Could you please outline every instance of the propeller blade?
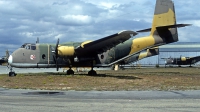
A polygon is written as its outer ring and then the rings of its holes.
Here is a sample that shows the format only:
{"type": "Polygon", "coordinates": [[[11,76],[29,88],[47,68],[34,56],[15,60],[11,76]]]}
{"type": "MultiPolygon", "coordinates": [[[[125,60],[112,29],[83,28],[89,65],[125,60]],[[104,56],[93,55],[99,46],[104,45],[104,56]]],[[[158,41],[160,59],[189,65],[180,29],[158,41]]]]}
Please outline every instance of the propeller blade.
{"type": "Polygon", "coordinates": [[[57,59],[56,64],[56,70],[58,71],[59,70],[58,61],[57,59]]]}
{"type": "Polygon", "coordinates": [[[54,54],[55,52],[55,48],[54,47],[50,45],[51,50],[54,54]]]}
{"type": "Polygon", "coordinates": [[[6,57],[8,60],[9,56],[9,52],[7,48],[6,53],[6,57]]]}
{"type": "Polygon", "coordinates": [[[55,64],[56,64],[56,70],[58,71],[59,70],[58,63],[58,59],[54,56],[56,55],[53,55],[53,59],[55,64]]]}
{"type": "Polygon", "coordinates": [[[59,38],[58,38],[55,49],[56,58],[58,58],[58,48],[59,42],[59,38]]]}
{"type": "Polygon", "coordinates": [[[58,39],[55,47],[50,46],[51,49],[54,54],[53,56],[54,62],[56,65],[56,70],[58,71],[59,70],[58,61],[59,58],[58,53],[58,49],[59,41],[59,37],[58,39]]]}

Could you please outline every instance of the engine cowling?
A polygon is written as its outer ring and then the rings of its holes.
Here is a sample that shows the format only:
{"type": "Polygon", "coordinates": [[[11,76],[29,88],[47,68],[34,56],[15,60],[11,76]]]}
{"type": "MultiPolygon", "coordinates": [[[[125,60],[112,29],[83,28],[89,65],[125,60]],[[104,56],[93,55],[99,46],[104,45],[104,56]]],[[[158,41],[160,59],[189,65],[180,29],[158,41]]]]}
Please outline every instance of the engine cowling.
{"type": "Polygon", "coordinates": [[[58,46],[58,55],[62,57],[69,56],[73,56],[75,52],[74,46],[58,46]]]}
{"type": "Polygon", "coordinates": [[[181,57],[181,61],[186,61],[188,59],[185,57],[181,57]]]}

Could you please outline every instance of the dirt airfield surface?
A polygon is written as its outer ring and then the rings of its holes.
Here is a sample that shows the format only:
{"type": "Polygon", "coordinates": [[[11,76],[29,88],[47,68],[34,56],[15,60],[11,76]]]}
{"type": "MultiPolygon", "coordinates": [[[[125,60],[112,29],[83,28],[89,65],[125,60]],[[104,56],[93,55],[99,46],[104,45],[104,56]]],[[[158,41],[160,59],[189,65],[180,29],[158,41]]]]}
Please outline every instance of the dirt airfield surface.
{"type": "Polygon", "coordinates": [[[87,72],[83,72],[75,73],[75,75],[67,75],[63,72],[56,72],[34,73],[18,73],[16,77],[10,77],[6,74],[0,76],[0,87],[6,88],[23,89],[49,90],[61,90],[66,91],[70,90],[83,91],[117,91],[148,90],[161,90],[165,91],[176,90],[200,90],[200,68],[196,67],[186,67],[182,68],[176,67],[171,68],[146,68],[128,69],[115,71],[113,70],[103,70],[97,71],[98,75],[94,76],[87,76],[87,72]]]}

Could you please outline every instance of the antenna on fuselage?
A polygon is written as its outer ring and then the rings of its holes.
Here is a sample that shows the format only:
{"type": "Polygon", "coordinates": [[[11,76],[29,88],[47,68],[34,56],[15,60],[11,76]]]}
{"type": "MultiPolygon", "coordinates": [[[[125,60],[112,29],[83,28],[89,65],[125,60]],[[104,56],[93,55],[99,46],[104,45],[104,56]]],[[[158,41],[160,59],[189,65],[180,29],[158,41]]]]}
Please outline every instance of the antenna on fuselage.
{"type": "Polygon", "coordinates": [[[39,43],[39,37],[37,37],[37,39],[36,43],[39,43]]]}

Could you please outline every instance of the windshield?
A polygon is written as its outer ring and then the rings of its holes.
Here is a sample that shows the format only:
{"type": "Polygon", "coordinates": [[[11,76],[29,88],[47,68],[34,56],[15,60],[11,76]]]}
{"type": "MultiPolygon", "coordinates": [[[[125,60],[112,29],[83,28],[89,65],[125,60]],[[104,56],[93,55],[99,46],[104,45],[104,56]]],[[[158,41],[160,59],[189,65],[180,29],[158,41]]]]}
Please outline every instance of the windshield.
{"type": "Polygon", "coordinates": [[[22,45],[21,48],[24,48],[30,50],[36,50],[36,44],[32,44],[26,43],[22,45]]]}

